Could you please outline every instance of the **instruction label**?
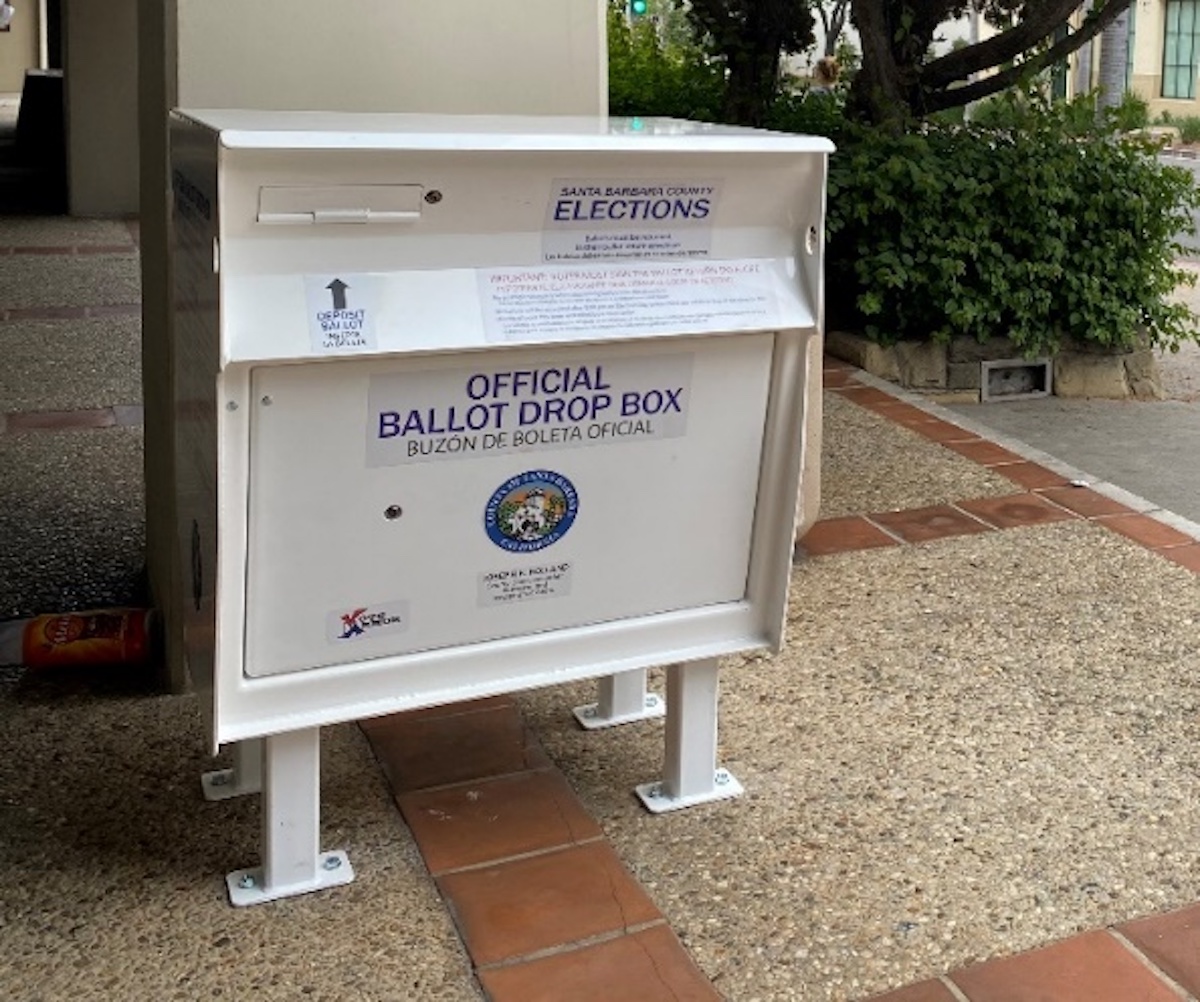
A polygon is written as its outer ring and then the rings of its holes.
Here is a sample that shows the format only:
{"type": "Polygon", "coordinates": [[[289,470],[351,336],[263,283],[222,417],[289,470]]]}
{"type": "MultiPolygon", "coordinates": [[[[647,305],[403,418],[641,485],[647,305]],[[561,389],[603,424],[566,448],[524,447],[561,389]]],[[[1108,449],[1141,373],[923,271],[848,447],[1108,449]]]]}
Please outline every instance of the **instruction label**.
{"type": "Polygon", "coordinates": [[[478,577],[478,606],[482,608],[569,595],[571,588],[572,566],[570,562],[559,562],[481,573],[478,577]]]}
{"type": "Polygon", "coordinates": [[[532,365],[526,368],[484,367],[372,375],[368,387],[367,466],[374,467],[571,447],[606,445],[678,437],[686,435],[693,362],[691,353],[658,356],[607,358],[576,364],[532,365]]]}
{"type": "Polygon", "coordinates": [[[376,332],[379,313],[381,276],[366,274],[340,274],[336,275],[306,275],[304,279],[309,330],[313,352],[319,354],[335,354],[374,351],[377,344],[376,332]]]}
{"type": "Polygon", "coordinates": [[[554,182],[548,203],[543,235],[543,261],[552,262],[706,257],[710,254],[712,226],[720,191],[719,181],[699,180],[560,179],[554,182]]]}
{"type": "Polygon", "coordinates": [[[633,263],[625,265],[566,266],[480,270],[479,279],[487,339],[494,342],[530,342],[587,340],[608,337],[679,333],[710,333],[768,329],[787,325],[788,320],[779,304],[771,262],[751,259],[687,263],[633,263]]]}

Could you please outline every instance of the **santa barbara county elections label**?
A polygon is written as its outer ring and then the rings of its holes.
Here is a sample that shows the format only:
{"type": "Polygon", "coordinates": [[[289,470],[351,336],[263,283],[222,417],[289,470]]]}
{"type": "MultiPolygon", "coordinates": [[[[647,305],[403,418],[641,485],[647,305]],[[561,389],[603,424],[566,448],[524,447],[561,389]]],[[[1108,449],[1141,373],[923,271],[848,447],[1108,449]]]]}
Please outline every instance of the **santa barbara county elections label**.
{"type": "Polygon", "coordinates": [[[508,551],[525,553],[544,549],[561,539],[573,525],[578,509],[578,495],[570,480],[560,474],[547,470],[532,470],[512,477],[495,490],[485,506],[484,524],[488,537],[498,546],[508,551]]]}
{"type": "Polygon", "coordinates": [[[528,601],[570,595],[572,566],[569,560],[481,573],[478,577],[478,606],[483,607],[499,606],[528,601]]]}
{"type": "Polygon", "coordinates": [[[326,617],[326,636],[329,643],[340,644],[407,631],[409,623],[409,605],[407,601],[395,601],[386,603],[349,608],[328,613],[326,617]]]}
{"type": "Polygon", "coordinates": [[[379,309],[381,276],[368,274],[340,274],[336,275],[308,275],[304,277],[309,330],[313,352],[319,354],[334,354],[373,351],[377,344],[376,331],[379,309]]]}
{"type": "Polygon", "coordinates": [[[552,262],[707,257],[710,251],[712,227],[721,184],[714,180],[586,179],[560,179],[553,182],[543,229],[543,261],[552,262]]]}
{"type": "Polygon", "coordinates": [[[649,356],[596,358],[573,363],[533,363],[520,367],[490,366],[371,375],[368,388],[367,465],[373,467],[580,446],[607,445],[676,437],[686,435],[693,357],[690,353],[649,356]]]}

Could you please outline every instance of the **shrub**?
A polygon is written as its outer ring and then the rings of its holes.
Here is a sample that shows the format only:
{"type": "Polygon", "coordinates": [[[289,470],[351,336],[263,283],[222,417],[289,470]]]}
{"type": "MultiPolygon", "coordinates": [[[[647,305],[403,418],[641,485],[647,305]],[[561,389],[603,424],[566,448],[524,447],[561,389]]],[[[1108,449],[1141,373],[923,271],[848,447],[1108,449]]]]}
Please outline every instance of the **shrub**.
{"type": "Polygon", "coordinates": [[[970,336],[980,341],[1007,335],[1028,357],[1055,352],[1066,338],[1108,347],[1131,347],[1144,333],[1153,343],[1173,348],[1182,340],[1196,338],[1191,311],[1167,297],[1188,275],[1176,267],[1177,233],[1192,230],[1189,209],[1199,202],[1189,173],[1160,164],[1152,142],[1119,138],[1111,120],[1080,135],[1078,108],[1023,105],[1010,99],[1005,110],[1019,127],[947,126],[930,123],[901,136],[863,129],[846,129],[830,165],[828,283],[831,315],[848,306],[868,336],[882,343],[970,336]]]}
{"type": "Polygon", "coordinates": [[[1146,128],[1150,124],[1149,105],[1147,100],[1134,92],[1126,91],[1122,97],[1120,104],[1112,110],[1113,123],[1119,130],[1128,132],[1146,128]]]}
{"type": "Polygon", "coordinates": [[[1172,119],[1172,123],[1179,129],[1181,141],[1185,143],[1195,143],[1200,142],[1200,117],[1194,116],[1186,116],[1176,119],[1172,119]]]}

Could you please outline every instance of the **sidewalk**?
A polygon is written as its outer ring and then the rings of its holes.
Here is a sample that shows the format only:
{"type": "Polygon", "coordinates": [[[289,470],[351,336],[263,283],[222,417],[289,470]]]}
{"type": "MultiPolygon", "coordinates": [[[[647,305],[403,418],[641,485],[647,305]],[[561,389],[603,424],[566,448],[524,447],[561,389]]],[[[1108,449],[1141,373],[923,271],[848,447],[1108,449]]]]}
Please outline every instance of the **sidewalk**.
{"type": "MultiPolygon", "coordinates": [[[[953,425],[947,413],[899,398],[838,362],[827,373],[822,521],[798,548],[787,648],[779,655],[738,658],[724,665],[720,759],[747,788],[744,798],[661,816],[646,814],[631,788],[661,773],[661,723],[583,733],[569,709],[594,697],[589,683],[326,729],[323,745],[323,844],[347,848],[359,878],[348,887],[252,909],[230,909],[220,875],[257,858],[256,799],[204,804],[197,776],[208,768],[194,699],[147,694],[136,678],[0,674],[0,920],[6,945],[0,996],[17,1001],[222,998],[536,1002],[729,998],[735,1002],[1117,1002],[1192,999],[1200,992],[1200,643],[1200,544],[1176,521],[1104,486],[1071,486],[1081,472],[953,425]]],[[[0,616],[127,602],[137,594],[142,541],[136,254],[129,227],[111,222],[0,219],[0,353],[0,616]]]]}

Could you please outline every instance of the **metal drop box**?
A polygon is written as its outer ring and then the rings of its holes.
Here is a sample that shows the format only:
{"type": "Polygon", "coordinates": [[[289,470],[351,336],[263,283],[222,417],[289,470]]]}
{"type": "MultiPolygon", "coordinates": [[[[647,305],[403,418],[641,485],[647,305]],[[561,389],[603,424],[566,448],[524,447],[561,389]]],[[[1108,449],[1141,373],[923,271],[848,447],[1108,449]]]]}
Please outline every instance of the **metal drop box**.
{"type": "Polygon", "coordinates": [[[583,678],[613,678],[663,664],[692,664],[781,644],[794,533],[814,521],[819,490],[821,334],[825,140],[664,120],[537,119],[183,110],[172,117],[175,459],[186,600],[185,648],[214,746],[311,732],[326,724],[583,678]]]}

